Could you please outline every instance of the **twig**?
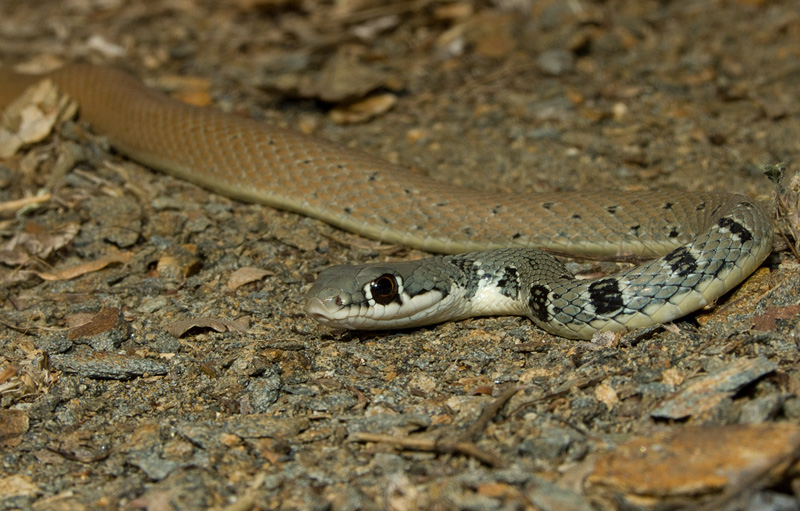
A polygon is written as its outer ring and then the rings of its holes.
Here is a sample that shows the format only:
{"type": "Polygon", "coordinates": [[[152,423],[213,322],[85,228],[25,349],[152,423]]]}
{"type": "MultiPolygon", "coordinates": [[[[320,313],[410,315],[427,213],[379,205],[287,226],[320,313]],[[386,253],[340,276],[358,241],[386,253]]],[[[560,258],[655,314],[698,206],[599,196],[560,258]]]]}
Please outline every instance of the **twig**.
{"type": "Polygon", "coordinates": [[[430,452],[441,454],[460,454],[474,458],[487,465],[496,468],[505,466],[505,461],[495,454],[481,449],[471,442],[423,439],[424,438],[400,437],[389,435],[358,432],[351,435],[349,440],[356,442],[371,442],[387,444],[403,450],[430,452]]]}
{"type": "Polygon", "coordinates": [[[51,200],[51,194],[45,192],[45,194],[13,200],[7,201],[0,203],[0,217],[6,217],[14,214],[21,209],[24,208],[45,203],[51,200]]]}
{"type": "Polygon", "coordinates": [[[472,442],[476,440],[479,435],[483,432],[488,425],[497,415],[503,406],[519,391],[523,388],[511,385],[507,388],[491,403],[484,409],[478,418],[460,437],[460,442],[472,442]]]}
{"type": "Polygon", "coordinates": [[[598,375],[594,377],[587,377],[570,380],[562,384],[555,390],[541,396],[522,403],[513,410],[509,415],[514,415],[519,413],[523,410],[537,403],[566,395],[574,389],[580,389],[600,382],[610,377],[628,373],[631,370],[619,370],[598,375]]]}
{"type": "Polygon", "coordinates": [[[357,10],[337,15],[333,15],[336,21],[344,23],[360,23],[382,17],[394,15],[401,15],[409,13],[418,12],[428,3],[426,0],[409,0],[411,1],[389,3],[376,7],[357,10]]]}

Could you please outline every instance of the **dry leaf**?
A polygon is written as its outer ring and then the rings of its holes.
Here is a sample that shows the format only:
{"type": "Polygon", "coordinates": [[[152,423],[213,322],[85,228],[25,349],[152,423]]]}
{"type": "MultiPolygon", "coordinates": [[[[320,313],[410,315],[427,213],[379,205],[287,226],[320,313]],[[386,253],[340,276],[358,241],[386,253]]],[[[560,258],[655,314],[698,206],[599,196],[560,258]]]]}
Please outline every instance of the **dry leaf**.
{"type": "Polygon", "coordinates": [[[35,272],[38,276],[44,280],[68,280],[92,272],[97,271],[111,264],[118,263],[127,264],[131,259],[134,253],[128,252],[120,252],[111,254],[94,261],[87,262],[71,268],[49,272],[35,272]]]}
{"type": "Polygon", "coordinates": [[[275,275],[273,273],[263,269],[252,267],[243,267],[233,272],[228,281],[227,286],[229,290],[233,291],[245,284],[263,279],[265,277],[275,275]]]}
{"type": "Polygon", "coordinates": [[[223,320],[215,318],[204,318],[194,318],[176,321],[165,327],[168,332],[174,336],[179,338],[194,328],[206,329],[211,329],[220,333],[230,331],[245,332],[249,327],[249,318],[243,317],[236,320],[223,320]]]}
{"type": "Polygon", "coordinates": [[[332,121],[338,124],[350,124],[364,122],[384,113],[388,111],[395,105],[397,98],[394,94],[387,93],[370,97],[344,107],[339,107],[332,109],[329,115],[332,121]]]}
{"type": "Polygon", "coordinates": [[[22,366],[8,366],[0,375],[0,396],[11,399],[12,403],[31,396],[35,396],[46,393],[57,379],[51,370],[49,356],[41,355],[22,366]]]}
{"type": "Polygon", "coordinates": [[[59,90],[51,80],[45,79],[30,87],[18,98],[7,107],[0,118],[0,158],[8,158],[14,155],[24,145],[39,142],[49,135],[56,124],[73,117],[77,112],[77,103],[59,90]]]}
{"type": "Polygon", "coordinates": [[[47,231],[32,221],[25,225],[25,231],[13,236],[0,250],[0,262],[9,265],[20,265],[33,258],[37,258],[45,260],[49,258],[51,254],[67,245],[76,236],[81,226],[77,223],[66,223],[56,229],[47,231]]]}
{"type": "Polygon", "coordinates": [[[107,308],[93,314],[90,320],[80,325],[70,329],[66,337],[70,340],[75,340],[84,337],[90,337],[112,330],[119,323],[123,321],[120,308],[107,308]]]}
{"type": "Polygon", "coordinates": [[[13,377],[17,375],[19,371],[18,366],[10,365],[5,368],[0,374],[0,385],[8,381],[13,377]]]}

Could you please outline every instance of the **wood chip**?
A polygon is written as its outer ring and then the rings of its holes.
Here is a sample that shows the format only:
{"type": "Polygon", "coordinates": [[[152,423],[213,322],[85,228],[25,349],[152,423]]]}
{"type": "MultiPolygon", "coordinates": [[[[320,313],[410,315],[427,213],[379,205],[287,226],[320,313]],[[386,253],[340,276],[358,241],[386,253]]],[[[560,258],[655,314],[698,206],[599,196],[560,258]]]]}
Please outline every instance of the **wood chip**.
{"type": "Polygon", "coordinates": [[[8,448],[18,445],[22,441],[22,436],[28,431],[29,425],[29,421],[28,414],[22,410],[6,409],[0,411],[0,447],[8,448]]]}
{"type": "Polygon", "coordinates": [[[705,427],[689,427],[668,433],[660,433],[652,436],[636,438],[598,459],[593,472],[587,479],[587,484],[595,490],[599,490],[618,505],[620,499],[645,510],[658,501],[663,506],[668,498],[688,497],[746,488],[752,479],[774,471],[785,471],[800,451],[800,427],[794,424],[776,424],[740,425],[705,427]]]}
{"type": "Polygon", "coordinates": [[[0,495],[2,495],[6,498],[25,496],[33,496],[38,495],[41,491],[39,487],[27,476],[21,475],[11,475],[4,478],[0,478],[0,495]]]}
{"type": "Polygon", "coordinates": [[[742,387],[778,368],[774,363],[764,358],[757,359],[743,359],[731,364],[721,371],[689,382],[683,389],[652,412],[651,416],[660,418],[679,419],[700,415],[712,409],[724,399],[729,397],[742,387]]]}

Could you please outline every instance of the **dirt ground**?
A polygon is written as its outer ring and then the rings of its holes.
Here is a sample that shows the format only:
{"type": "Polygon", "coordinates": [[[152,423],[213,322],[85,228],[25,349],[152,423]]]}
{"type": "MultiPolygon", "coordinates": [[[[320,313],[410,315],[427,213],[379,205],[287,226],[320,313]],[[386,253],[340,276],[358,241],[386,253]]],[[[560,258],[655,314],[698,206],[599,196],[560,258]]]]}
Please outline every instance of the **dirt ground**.
{"type": "MultiPolygon", "coordinates": [[[[800,374],[798,367],[800,264],[783,244],[745,284],[711,308],[670,325],[594,342],[569,341],[541,332],[524,318],[477,319],[403,332],[360,335],[331,331],[304,317],[303,296],[318,271],[331,264],[421,257],[420,252],[366,240],[304,217],[222,197],[140,166],[112,152],[81,125],[67,122],[39,142],[21,147],[0,164],[0,510],[57,510],[465,509],[478,510],[702,509],[799,510],[800,374]]],[[[0,64],[36,73],[79,59],[127,68],[150,85],[194,104],[207,105],[326,137],[465,186],[514,192],[607,189],[736,190],[770,206],[775,194],[761,166],[783,162],[796,171],[800,150],[800,16],[795,0],[684,1],[496,0],[492,1],[382,0],[151,0],[3,0],[0,4],[0,64]]],[[[613,271],[616,264],[583,262],[572,267],[580,272],[613,271]]]]}

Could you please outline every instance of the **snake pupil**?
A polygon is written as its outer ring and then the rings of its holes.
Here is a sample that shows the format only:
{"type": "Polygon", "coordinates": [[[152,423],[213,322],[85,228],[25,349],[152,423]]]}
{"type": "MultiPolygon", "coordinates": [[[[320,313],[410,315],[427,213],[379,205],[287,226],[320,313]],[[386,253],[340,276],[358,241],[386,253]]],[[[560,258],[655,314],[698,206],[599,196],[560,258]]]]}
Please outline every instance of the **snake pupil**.
{"type": "Polygon", "coordinates": [[[398,287],[395,277],[389,274],[384,274],[373,281],[370,285],[370,291],[375,302],[381,305],[386,305],[392,302],[396,297],[398,293],[398,287]]]}

